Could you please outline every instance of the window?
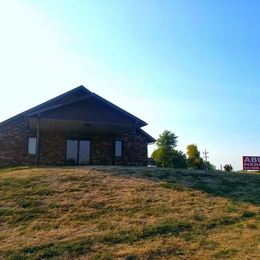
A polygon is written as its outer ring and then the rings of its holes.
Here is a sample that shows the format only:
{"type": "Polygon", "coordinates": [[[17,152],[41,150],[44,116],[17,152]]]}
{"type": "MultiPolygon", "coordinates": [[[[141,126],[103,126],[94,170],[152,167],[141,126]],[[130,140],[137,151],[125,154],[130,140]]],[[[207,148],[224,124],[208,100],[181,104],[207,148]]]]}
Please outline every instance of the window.
{"type": "Polygon", "coordinates": [[[29,137],[28,140],[28,154],[31,155],[35,155],[36,153],[36,138],[34,137],[29,137]]]}
{"type": "Polygon", "coordinates": [[[71,162],[77,163],[78,159],[78,140],[67,140],[67,153],[66,157],[68,161],[73,161],[71,162]]]}
{"type": "Polygon", "coordinates": [[[115,141],[115,157],[122,157],[122,141],[115,141]]]}
{"type": "Polygon", "coordinates": [[[68,164],[69,162],[73,164],[89,164],[90,162],[90,141],[88,140],[67,140],[67,154],[66,156],[68,164]]]}

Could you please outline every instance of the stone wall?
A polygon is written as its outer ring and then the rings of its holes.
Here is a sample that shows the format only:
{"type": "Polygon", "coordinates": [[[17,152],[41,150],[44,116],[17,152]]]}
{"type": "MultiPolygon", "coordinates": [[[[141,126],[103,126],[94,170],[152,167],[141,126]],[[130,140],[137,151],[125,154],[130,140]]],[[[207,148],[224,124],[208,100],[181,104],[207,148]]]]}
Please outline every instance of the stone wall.
{"type": "Polygon", "coordinates": [[[68,134],[64,132],[48,131],[40,131],[39,154],[39,161],[40,165],[64,165],[66,158],[66,144],[67,136],[68,134]]]}
{"type": "MultiPolygon", "coordinates": [[[[147,144],[144,136],[140,134],[108,135],[89,136],[82,132],[51,131],[43,130],[40,132],[39,159],[40,165],[62,165],[66,164],[66,145],[67,139],[86,139],[91,141],[91,147],[90,164],[101,165],[132,165],[147,166],[147,144]],[[114,140],[123,140],[122,158],[115,158],[114,153],[114,140]]],[[[36,155],[28,155],[27,153],[28,137],[36,137],[36,132],[28,130],[25,117],[21,117],[0,126],[0,167],[19,165],[32,165],[36,164],[36,155]]]]}
{"type": "MultiPolygon", "coordinates": [[[[114,164],[117,165],[130,165],[143,166],[147,166],[147,144],[145,139],[143,135],[137,134],[124,134],[121,139],[123,142],[123,156],[120,158],[115,158],[114,164]]],[[[119,137],[118,140],[120,139],[119,137]]]]}
{"type": "Polygon", "coordinates": [[[12,166],[21,165],[31,165],[36,164],[36,160],[35,156],[28,155],[27,153],[28,137],[32,135],[31,131],[28,130],[26,124],[26,120],[23,116],[13,120],[0,126],[0,167],[12,166]]]}
{"type": "Polygon", "coordinates": [[[79,140],[81,139],[90,141],[90,164],[97,165],[134,165],[147,166],[147,145],[146,141],[144,137],[140,135],[133,136],[128,134],[122,135],[103,135],[95,136],[87,135],[83,133],[71,132],[63,132],[45,131],[41,131],[40,138],[40,163],[44,165],[48,164],[63,165],[66,161],[66,141],[69,139],[75,139],[79,140]],[[123,142],[122,157],[118,158],[115,158],[114,153],[114,140],[122,140],[123,142]]]}

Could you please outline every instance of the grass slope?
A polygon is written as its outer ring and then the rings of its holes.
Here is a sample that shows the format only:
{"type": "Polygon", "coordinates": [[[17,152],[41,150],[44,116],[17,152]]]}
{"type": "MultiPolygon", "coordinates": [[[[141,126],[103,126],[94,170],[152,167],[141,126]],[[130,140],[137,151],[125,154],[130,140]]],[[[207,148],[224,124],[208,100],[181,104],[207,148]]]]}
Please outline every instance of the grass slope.
{"type": "Polygon", "coordinates": [[[28,168],[0,170],[0,259],[40,259],[44,258],[65,259],[161,259],[260,259],[260,175],[246,174],[206,174],[202,172],[189,172],[166,169],[104,167],[82,168],[71,168],[28,168]]]}

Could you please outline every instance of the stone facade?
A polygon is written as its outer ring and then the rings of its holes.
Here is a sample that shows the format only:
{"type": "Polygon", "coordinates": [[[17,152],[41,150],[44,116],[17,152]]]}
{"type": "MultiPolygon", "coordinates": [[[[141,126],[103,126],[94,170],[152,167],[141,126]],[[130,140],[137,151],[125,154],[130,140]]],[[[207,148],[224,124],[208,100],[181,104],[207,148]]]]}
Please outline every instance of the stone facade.
{"type": "Polygon", "coordinates": [[[31,165],[36,163],[34,156],[29,156],[27,153],[27,140],[30,135],[31,137],[31,132],[27,129],[25,117],[21,117],[11,121],[1,126],[0,127],[0,167],[10,166],[23,165],[31,165]]]}
{"type": "MultiPolygon", "coordinates": [[[[40,130],[39,153],[39,165],[66,165],[66,145],[68,139],[84,139],[90,141],[90,164],[101,165],[132,165],[147,166],[147,142],[145,137],[140,133],[133,133],[121,135],[87,135],[83,132],[52,131],[44,130],[40,130]],[[114,140],[121,140],[123,145],[122,148],[122,157],[118,158],[114,156],[114,140]]],[[[0,126],[0,167],[20,165],[35,165],[37,162],[36,155],[28,155],[27,149],[28,143],[28,137],[36,137],[36,132],[28,129],[25,116],[10,121],[0,126]]]]}

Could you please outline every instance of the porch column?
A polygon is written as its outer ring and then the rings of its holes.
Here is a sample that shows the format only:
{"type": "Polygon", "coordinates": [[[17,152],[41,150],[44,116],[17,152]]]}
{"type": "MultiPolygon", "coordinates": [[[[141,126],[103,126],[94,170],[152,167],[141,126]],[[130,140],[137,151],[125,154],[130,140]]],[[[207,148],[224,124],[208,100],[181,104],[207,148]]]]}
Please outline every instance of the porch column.
{"type": "Polygon", "coordinates": [[[38,114],[37,123],[37,132],[36,139],[37,137],[36,144],[36,164],[39,165],[40,155],[40,144],[39,146],[40,138],[40,113],[38,114]]]}
{"type": "Polygon", "coordinates": [[[133,164],[136,165],[137,165],[136,158],[137,160],[137,156],[136,141],[137,127],[137,123],[136,121],[134,127],[133,132],[133,136],[134,134],[133,139],[133,158],[132,156],[133,160],[133,164]]]}

